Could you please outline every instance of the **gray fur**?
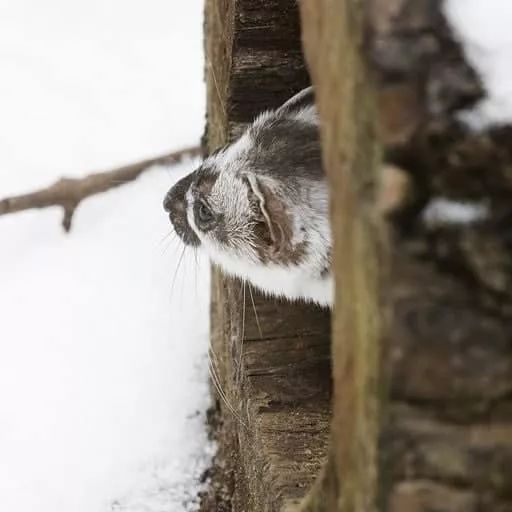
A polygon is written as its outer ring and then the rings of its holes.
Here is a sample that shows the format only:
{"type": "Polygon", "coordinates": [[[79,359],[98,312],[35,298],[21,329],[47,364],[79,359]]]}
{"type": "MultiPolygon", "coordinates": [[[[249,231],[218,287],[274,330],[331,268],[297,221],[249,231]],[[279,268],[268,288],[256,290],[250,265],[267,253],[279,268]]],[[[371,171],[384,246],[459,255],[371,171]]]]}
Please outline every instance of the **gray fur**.
{"type": "Polygon", "coordinates": [[[248,280],[268,294],[282,296],[292,300],[299,299],[330,305],[332,294],[332,279],[330,269],[331,241],[328,212],[328,188],[322,168],[317,116],[313,88],[308,88],[296,95],[275,111],[263,113],[256,119],[239,140],[211,154],[198,169],[178,182],[167,194],[164,205],[177,232],[184,242],[191,245],[199,245],[207,251],[213,261],[229,273],[248,280]]]}

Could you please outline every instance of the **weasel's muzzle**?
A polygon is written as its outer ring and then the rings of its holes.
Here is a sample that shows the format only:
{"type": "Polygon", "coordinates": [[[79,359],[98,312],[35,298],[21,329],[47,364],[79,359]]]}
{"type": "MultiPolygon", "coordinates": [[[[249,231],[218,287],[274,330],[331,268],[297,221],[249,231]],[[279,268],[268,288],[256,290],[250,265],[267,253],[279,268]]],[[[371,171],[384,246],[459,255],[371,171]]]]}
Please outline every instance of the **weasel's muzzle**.
{"type": "Polygon", "coordinates": [[[186,194],[195,177],[193,172],[179,181],[169,190],[164,199],[163,206],[166,212],[168,212],[170,220],[177,234],[183,241],[186,245],[196,246],[200,245],[200,240],[190,226],[187,217],[187,206],[186,194]]]}

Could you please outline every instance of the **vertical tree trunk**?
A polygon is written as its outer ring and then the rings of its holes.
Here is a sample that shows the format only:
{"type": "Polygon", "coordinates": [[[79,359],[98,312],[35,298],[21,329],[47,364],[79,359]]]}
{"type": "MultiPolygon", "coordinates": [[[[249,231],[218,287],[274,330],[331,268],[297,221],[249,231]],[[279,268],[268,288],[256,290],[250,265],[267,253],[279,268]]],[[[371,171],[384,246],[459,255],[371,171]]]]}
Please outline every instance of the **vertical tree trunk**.
{"type": "Polygon", "coordinates": [[[334,269],[336,281],[336,301],[332,331],[332,348],[334,387],[334,413],[332,423],[329,465],[324,474],[326,482],[313,493],[305,510],[323,510],[346,512],[371,512],[377,509],[379,419],[383,387],[380,370],[382,327],[382,315],[380,309],[380,283],[385,264],[379,241],[379,219],[376,209],[378,154],[373,84],[369,78],[362,52],[364,29],[363,3],[356,0],[301,0],[304,48],[316,92],[316,98],[321,120],[321,136],[325,168],[329,178],[331,194],[331,222],[334,241],[334,269]]]}
{"type": "Polygon", "coordinates": [[[457,113],[483,95],[479,80],[466,63],[442,15],[441,2],[369,0],[301,0],[304,44],[320,108],[324,160],[331,181],[333,229],[336,249],[337,301],[333,325],[334,411],[328,466],[302,508],[308,511],[389,510],[395,512],[479,512],[511,510],[512,425],[509,405],[512,388],[512,271],[508,221],[512,213],[512,183],[510,177],[512,129],[503,127],[473,134],[457,119],[457,113]],[[394,313],[389,330],[391,378],[389,387],[378,378],[379,298],[379,234],[371,214],[375,200],[374,154],[369,82],[378,88],[379,136],[386,146],[386,160],[402,167],[402,206],[394,215],[391,236],[391,277],[382,290],[394,313]],[[423,214],[430,200],[439,197],[486,203],[490,206],[487,221],[467,226],[425,225],[423,214]],[[380,400],[388,392],[386,421],[378,422],[380,400]],[[371,64],[373,78],[364,80],[363,51],[371,64]],[[369,17],[363,22],[362,8],[369,17]]]}

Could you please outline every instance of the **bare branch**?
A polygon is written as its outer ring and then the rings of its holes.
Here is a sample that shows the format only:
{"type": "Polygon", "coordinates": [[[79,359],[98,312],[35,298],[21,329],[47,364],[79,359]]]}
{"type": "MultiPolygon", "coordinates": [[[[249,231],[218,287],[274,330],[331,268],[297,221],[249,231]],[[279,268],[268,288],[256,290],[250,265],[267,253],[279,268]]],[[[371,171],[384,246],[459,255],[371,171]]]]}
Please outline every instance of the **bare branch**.
{"type": "Polygon", "coordinates": [[[70,230],[74,212],[81,201],[88,197],[122,185],[134,180],[150,167],[156,165],[168,165],[178,163],[185,158],[200,155],[200,147],[190,147],[181,150],[121,167],[108,171],[90,174],[82,178],[61,178],[49,187],[26,194],[10,197],[0,200],[0,215],[8,214],[36,208],[44,208],[52,206],[61,206],[64,211],[62,225],[66,232],[70,230]]]}

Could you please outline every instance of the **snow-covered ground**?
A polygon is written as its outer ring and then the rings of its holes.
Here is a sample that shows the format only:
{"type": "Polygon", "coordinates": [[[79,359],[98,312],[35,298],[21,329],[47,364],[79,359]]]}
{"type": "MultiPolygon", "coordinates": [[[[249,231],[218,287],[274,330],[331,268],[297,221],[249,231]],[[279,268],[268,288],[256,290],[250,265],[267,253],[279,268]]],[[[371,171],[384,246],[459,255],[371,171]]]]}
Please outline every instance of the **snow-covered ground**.
{"type": "Polygon", "coordinates": [[[512,2],[508,0],[445,0],[444,6],[447,17],[463,45],[468,61],[480,75],[483,80],[488,96],[473,111],[466,113],[465,117],[470,124],[477,128],[485,127],[494,124],[509,124],[512,118],[512,2]]]}
{"type": "MultiPolygon", "coordinates": [[[[186,162],[172,169],[155,168],[137,181],[83,202],[77,211],[71,234],[62,234],[59,210],[34,211],[0,218],[0,510],[12,512],[101,512],[115,510],[135,512],[177,512],[195,510],[194,500],[213,449],[206,436],[205,411],[208,405],[207,350],[209,276],[207,262],[188,253],[175,273],[182,249],[168,234],[171,229],[160,204],[167,189],[181,175],[190,171],[196,162],[186,162]]],[[[0,197],[41,187],[64,175],[78,175],[109,168],[197,143],[203,127],[204,97],[202,78],[202,0],[0,0],[0,197]]]]}

